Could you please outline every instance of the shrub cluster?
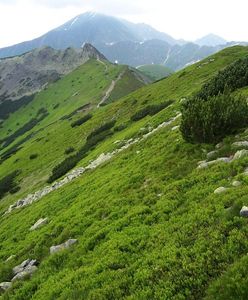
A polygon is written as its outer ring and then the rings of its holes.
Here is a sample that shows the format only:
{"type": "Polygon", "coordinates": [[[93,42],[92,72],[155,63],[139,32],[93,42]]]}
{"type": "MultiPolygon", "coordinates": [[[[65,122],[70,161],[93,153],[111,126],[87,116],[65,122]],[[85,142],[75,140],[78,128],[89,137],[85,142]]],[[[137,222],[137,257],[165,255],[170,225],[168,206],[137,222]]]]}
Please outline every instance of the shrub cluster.
{"type": "Polygon", "coordinates": [[[137,121],[149,115],[151,116],[156,114],[174,102],[172,100],[168,100],[160,104],[154,105],[149,105],[136,112],[132,117],[131,115],[131,120],[133,121],[137,121]]]}
{"type": "Polygon", "coordinates": [[[36,153],[32,154],[31,154],[29,158],[31,160],[36,159],[38,156],[38,154],[36,153]]]}
{"type": "Polygon", "coordinates": [[[93,150],[96,145],[105,139],[109,136],[110,136],[114,133],[110,130],[113,127],[116,121],[115,120],[106,123],[101,126],[90,133],[87,138],[85,144],[79,151],[63,160],[63,161],[53,168],[52,173],[48,180],[48,183],[50,183],[66,174],[69,171],[76,166],[76,164],[86,156],[89,151],[93,150]]]}
{"type": "Polygon", "coordinates": [[[226,91],[222,94],[210,97],[204,100],[196,96],[186,101],[182,105],[182,116],[181,131],[185,140],[190,142],[211,143],[217,142],[227,135],[234,133],[239,129],[247,125],[248,119],[248,107],[246,99],[241,96],[234,97],[231,93],[226,91]]]}
{"type": "Polygon", "coordinates": [[[225,69],[221,71],[213,78],[203,86],[197,96],[202,99],[206,100],[212,96],[216,96],[220,93],[223,93],[226,88],[231,92],[248,85],[248,57],[240,59],[226,67],[225,69]]]}
{"type": "Polygon", "coordinates": [[[71,127],[73,128],[77,126],[79,126],[85,123],[92,118],[92,115],[90,114],[88,114],[86,115],[81,118],[77,120],[72,123],[71,122],[71,127]]]}
{"type": "Polygon", "coordinates": [[[2,178],[0,181],[0,199],[4,197],[6,193],[10,192],[13,193],[17,192],[18,189],[19,191],[19,188],[15,182],[15,178],[17,177],[20,172],[19,170],[16,170],[2,178]]]}
{"type": "Polygon", "coordinates": [[[248,85],[248,57],[246,57],[238,60],[221,71],[217,75],[204,85],[199,92],[182,104],[182,116],[181,131],[185,140],[191,142],[200,142],[213,143],[218,141],[227,135],[234,133],[239,129],[246,126],[248,121],[248,107],[247,100],[241,96],[233,96],[231,93],[239,88],[241,88],[248,85]]]}

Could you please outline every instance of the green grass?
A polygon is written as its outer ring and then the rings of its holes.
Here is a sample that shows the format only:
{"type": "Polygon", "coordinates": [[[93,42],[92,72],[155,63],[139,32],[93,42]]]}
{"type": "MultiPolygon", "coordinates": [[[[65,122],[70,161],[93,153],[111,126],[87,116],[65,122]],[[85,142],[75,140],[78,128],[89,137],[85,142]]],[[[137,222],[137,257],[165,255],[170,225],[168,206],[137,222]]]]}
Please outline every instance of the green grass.
{"type": "Polygon", "coordinates": [[[169,69],[169,68],[162,65],[142,65],[144,66],[137,67],[137,69],[150,78],[154,81],[159,80],[163,78],[167,77],[173,73],[173,71],[169,69]]]}
{"type": "MultiPolygon", "coordinates": [[[[185,143],[178,129],[173,131],[172,127],[181,123],[179,118],[174,123],[121,153],[97,169],[87,172],[79,178],[29,206],[1,217],[0,238],[1,281],[10,279],[10,269],[27,258],[36,258],[40,263],[38,270],[31,279],[15,283],[12,289],[3,295],[1,299],[129,299],[171,299],[175,300],[202,299],[247,299],[245,274],[247,269],[248,234],[247,219],[239,218],[239,211],[242,205],[247,205],[248,178],[241,174],[248,163],[248,157],[228,164],[221,163],[202,170],[197,169],[197,162],[206,158],[205,152],[213,150],[215,145],[185,143]],[[79,243],[56,255],[49,255],[49,247],[64,242],[69,238],[77,238],[79,243]],[[40,217],[48,217],[50,223],[36,231],[28,230],[40,217]],[[218,195],[212,192],[219,186],[230,187],[227,193],[218,195]],[[230,186],[233,179],[241,180],[242,186],[235,188],[230,186]],[[12,253],[17,256],[9,263],[3,263],[12,253]]],[[[113,118],[117,121],[116,126],[125,125],[121,131],[115,131],[113,135],[103,141],[83,159],[77,165],[84,166],[99,155],[116,149],[115,141],[140,136],[148,126],[154,127],[176,115],[180,107],[180,99],[198,91],[204,83],[215,75],[219,70],[248,53],[246,47],[232,47],[213,56],[214,60],[206,64],[199,63],[174,74],[166,79],[138,90],[116,101],[98,109],[94,105],[100,102],[96,95],[96,85],[109,86],[112,79],[103,75],[104,67],[93,61],[48,88],[30,104],[34,106],[33,115],[29,117],[32,107],[27,107],[14,113],[3,125],[0,133],[4,138],[10,128],[14,133],[18,128],[15,122],[26,123],[42,106],[48,110],[50,115],[32,129],[38,133],[24,143],[22,149],[0,165],[1,176],[17,169],[23,170],[18,179],[21,190],[14,195],[8,195],[0,201],[1,214],[17,199],[45,185],[53,167],[66,157],[65,150],[72,146],[77,151],[83,146],[89,134],[113,118]],[[92,118],[80,126],[72,128],[70,123],[79,117],[74,115],[71,121],[59,119],[86,103],[92,103],[92,118]],[[147,116],[135,123],[129,119],[134,113],[148,106],[162,103],[168,100],[174,100],[174,104],[152,116],[147,116]],[[77,78],[77,72],[84,72],[82,82],[73,89],[70,78],[77,78]],[[72,94],[81,89],[74,103],[72,94]],[[29,160],[32,153],[38,154],[37,159],[29,160]],[[61,103],[57,110],[52,110],[55,103],[61,103]],[[89,76],[95,78],[90,86],[89,76]],[[63,99],[70,99],[70,105],[63,99]]],[[[219,152],[220,156],[233,154],[232,141],[248,139],[248,132],[241,131],[238,138],[231,136],[224,139],[224,146],[219,152]]],[[[122,70],[113,67],[113,77],[122,70]]],[[[242,93],[247,96],[247,89],[243,88],[242,93]]],[[[99,96],[104,91],[99,88],[99,96]]]]}

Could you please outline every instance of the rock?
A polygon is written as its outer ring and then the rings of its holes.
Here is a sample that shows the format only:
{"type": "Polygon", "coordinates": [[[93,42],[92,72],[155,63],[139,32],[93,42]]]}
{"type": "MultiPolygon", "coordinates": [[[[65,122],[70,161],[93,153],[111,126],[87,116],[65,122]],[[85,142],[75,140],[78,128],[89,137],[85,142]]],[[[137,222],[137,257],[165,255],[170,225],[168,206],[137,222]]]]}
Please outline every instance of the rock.
{"type": "Polygon", "coordinates": [[[39,219],[33,226],[31,226],[30,230],[32,231],[38,229],[43,226],[47,224],[48,222],[48,218],[43,218],[39,219]]]}
{"type": "Polygon", "coordinates": [[[36,266],[37,262],[36,260],[35,260],[28,259],[24,261],[19,265],[13,268],[13,271],[14,275],[15,275],[24,271],[30,267],[35,266],[36,266]]]}
{"type": "Polygon", "coordinates": [[[220,149],[223,145],[223,143],[221,142],[217,144],[216,144],[215,148],[218,149],[220,149]]]}
{"type": "Polygon", "coordinates": [[[236,181],[236,180],[232,182],[232,186],[237,187],[241,185],[241,182],[240,181],[236,181]]]}
{"type": "Polygon", "coordinates": [[[241,210],[240,211],[240,216],[243,217],[248,217],[248,207],[247,206],[243,206],[241,210]]]}
{"type": "Polygon", "coordinates": [[[34,265],[28,265],[24,270],[18,273],[13,277],[11,281],[20,280],[25,279],[27,277],[31,276],[38,268],[34,265]]]}
{"type": "Polygon", "coordinates": [[[248,150],[243,149],[238,151],[234,154],[233,160],[235,160],[248,156],[248,150]]]}
{"type": "Polygon", "coordinates": [[[173,131],[177,130],[180,126],[179,125],[172,127],[171,131],[172,130],[173,131]]]}
{"type": "Polygon", "coordinates": [[[12,255],[8,257],[5,261],[6,262],[8,262],[16,257],[16,255],[12,255]]]}
{"type": "Polygon", "coordinates": [[[0,285],[0,293],[2,291],[3,292],[9,289],[12,285],[12,283],[10,282],[1,282],[0,285]]]}
{"type": "Polygon", "coordinates": [[[214,194],[218,194],[226,192],[228,189],[224,187],[221,187],[217,188],[214,192],[214,194]]]}
{"type": "Polygon", "coordinates": [[[199,164],[197,168],[199,169],[206,168],[211,165],[218,164],[216,163],[222,162],[227,163],[231,161],[232,159],[228,157],[222,157],[215,160],[211,161],[208,162],[204,161],[199,164]]]}
{"type": "Polygon", "coordinates": [[[245,168],[244,173],[243,171],[243,175],[248,176],[248,168],[245,168]]]}
{"type": "Polygon", "coordinates": [[[215,150],[213,151],[212,151],[208,153],[207,154],[207,158],[209,159],[215,156],[215,155],[219,152],[215,150]]]}
{"type": "Polygon", "coordinates": [[[51,246],[50,249],[50,254],[52,254],[62,250],[67,249],[72,245],[76,243],[77,243],[77,239],[70,239],[68,240],[64,243],[59,245],[51,246]]]}
{"type": "Polygon", "coordinates": [[[235,147],[248,147],[248,141],[241,141],[237,142],[234,142],[232,145],[235,147]]]}

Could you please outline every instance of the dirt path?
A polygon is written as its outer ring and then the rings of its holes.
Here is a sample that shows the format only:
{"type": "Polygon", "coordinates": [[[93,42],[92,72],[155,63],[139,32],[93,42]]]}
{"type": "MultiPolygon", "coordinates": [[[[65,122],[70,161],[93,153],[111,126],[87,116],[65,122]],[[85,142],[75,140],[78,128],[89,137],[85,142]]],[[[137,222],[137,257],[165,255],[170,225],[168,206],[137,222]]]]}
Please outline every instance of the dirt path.
{"type": "Polygon", "coordinates": [[[111,93],[115,87],[116,83],[121,79],[125,72],[124,70],[123,72],[121,72],[118,76],[116,80],[112,80],[111,84],[105,93],[104,97],[101,100],[97,106],[99,108],[109,97],[111,93]]]}

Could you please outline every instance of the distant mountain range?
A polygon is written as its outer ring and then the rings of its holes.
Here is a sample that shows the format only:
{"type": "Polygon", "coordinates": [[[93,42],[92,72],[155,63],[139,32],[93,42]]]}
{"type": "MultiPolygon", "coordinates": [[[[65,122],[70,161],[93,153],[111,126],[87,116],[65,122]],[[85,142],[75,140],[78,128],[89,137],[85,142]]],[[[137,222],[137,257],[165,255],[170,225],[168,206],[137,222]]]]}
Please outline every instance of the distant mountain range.
{"type": "Polygon", "coordinates": [[[209,34],[201,38],[196,40],[195,43],[200,46],[207,46],[214,47],[220,45],[224,45],[228,42],[226,40],[221,37],[214,34],[209,34]]]}
{"type": "Polygon", "coordinates": [[[50,31],[42,36],[30,41],[25,42],[12,46],[0,49],[0,57],[16,56],[40,47],[49,46],[55,49],[65,49],[68,47],[80,48],[85,43],[90,43],[96,47],[106,58],[113,62],[117,62],[123,64],[128,64],[134,67],[149,64],[162,64],[173,70],[177,70],[197,61],[226,47],[235,44],[231,43],[227,44],[225,40],[215,35],[211,34],[195,41],[195,43],[175,39],[166,33],[160,32],[146,24],[136,24],[117,18],[96,13],[89,12],[78,16],[72,19],[61,26],[50,31]]]}

